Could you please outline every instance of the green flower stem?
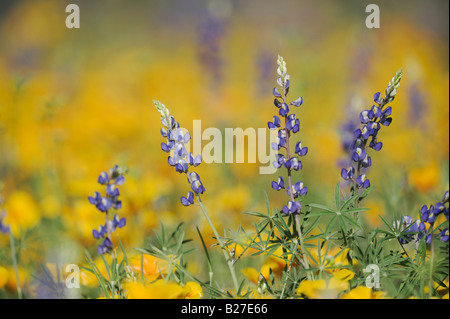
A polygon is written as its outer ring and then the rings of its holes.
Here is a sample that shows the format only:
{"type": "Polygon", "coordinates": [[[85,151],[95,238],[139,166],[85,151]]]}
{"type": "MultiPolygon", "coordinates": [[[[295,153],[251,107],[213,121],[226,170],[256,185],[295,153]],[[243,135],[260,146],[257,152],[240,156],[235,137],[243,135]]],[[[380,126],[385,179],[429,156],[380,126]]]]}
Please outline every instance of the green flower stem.
{"type": "MultiPolygon", "coordinates": [[[[303,260],[305,269],[307,270],[310,268],[309,264],[308,259],[305,252],[303,251],[306,251],[306,247],[304,245],[303,236],[302,234],[300,224],[301,226],[301,218],[300,214],[295,214],[294,216],[296,223],[297,232],[299,237],[301,250],[302,252],[303,260]]],[[[313,280],[313,276],[311,272],[309,271],[307,271],[307,277],[309,280],[313,280]]]]}
{"type": "Polygon", "coordinates": [[[22,292],[20,282],[19,274],[18,269],[18,265],[16,257],[16,253],[15,246],[14,237],[11,230],[10,231],[10,243],[12,260],[15,274],[17,286],[18,299],[22,299],[22,292]]]}
{"type": "Polygon", "coordinates": [[[434,239],[433,237],[434,233],[434,229],[432,224],[431,226],[431,242],[430,261],[429,280],[429,289],[428,294],[430,299],[432,298],[433,294],[434,286],[433,275],[433,271],[434,251],[434,239]]]}
{"type": "Polygon", "coordinates": [[[217,240],[227,262],[233,282],[234,285],[237,293],[239,289],[239,286],[233,262],[230,259],[230,257],[227,251],[221,238],[218,233],[203,204],[199,195],[197,193],[196,195],[197,199],[202,212],[210,226],[217,240]]]}

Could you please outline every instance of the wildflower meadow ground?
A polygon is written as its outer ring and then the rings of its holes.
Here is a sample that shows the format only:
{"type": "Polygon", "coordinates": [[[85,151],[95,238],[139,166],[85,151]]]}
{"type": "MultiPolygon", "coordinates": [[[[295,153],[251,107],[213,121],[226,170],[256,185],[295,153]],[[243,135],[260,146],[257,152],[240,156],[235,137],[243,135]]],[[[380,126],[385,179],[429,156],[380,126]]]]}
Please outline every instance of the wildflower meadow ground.
{"type": "Polygon", "coordinates": [[[0,3],[0,299],[199,299],[201,303],[184,303],[174,310],[182,314],[272,314],[270,300],[290,299],[294,305],[302,299],[449,299],[449,18],[447,1],[380,1],[371,5],[358,1],[255,1],[207,0],[169,1],[7,0],[0,3]],[[216,307],[211,301],[237,299],[255,302],[241,305],[216,307]]]}

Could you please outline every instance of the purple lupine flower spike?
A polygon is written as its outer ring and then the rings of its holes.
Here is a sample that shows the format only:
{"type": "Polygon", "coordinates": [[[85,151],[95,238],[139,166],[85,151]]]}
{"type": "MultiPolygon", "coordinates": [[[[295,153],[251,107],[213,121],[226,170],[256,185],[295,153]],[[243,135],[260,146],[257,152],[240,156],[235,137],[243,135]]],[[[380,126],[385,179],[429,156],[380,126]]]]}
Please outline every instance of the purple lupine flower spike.
{"type": "Polygon", "coordinates": [[[302,142],[297,142],[294,149],[292,149],[289,140],[293,134],[298,133],[300,129],[300,121],[294,113],[290,113],[292,108],[289,106],[300,107],[303,103],[303,98],[300,97],[289,103],[286,98],[289,91],[290,84],[286,64],[281,56],[278,56],[277,65],[278,65],[277,72],[279,76],[277,80],[278,87],[273,89],[274,100],[274,104],[278,109],[278,115],[273,116],[273,121],[268,123],[269,129],[278,131],[278,136],[276,142],[273,142],[271,146],[275,151],[285,150],[286,154],[277,153],[273,166],[278,169],[283,167],[287,170],[288,176],[287,181],[281,176],[275,181],[271,181],[271,187],[277,191],[285,189],[290,199],[287,205],[283,205],[282,212],[285,214],[300,214],[301,210],[301,204],[293,199],[307,194],[307,189],[302,182],[298,182],[294,183],[291,176],[293,171],[297,171],[302,169],[302,163],[299,159],[300,156],[305,156],[308,152],[308,148],[302,146],[302,142]],[[284,118],[284,127],[282,122],[284,118]]]}
{"type": "Polygon", "coordinates": [[[341,176],[344,180],[352,182],[359,189],[370,187],[370,182],[363,170],[371,166],[372,162],[370,157],[367,152],[367,148],[371,148],[375,151],[380,151],[384,144],[378,140],[378,134],[382,125],[387,126],[391,125],[392,119],[390,116],[392,113],[392,108],[386,105],[393,101],[396,95],[402,75],[401,68],[395,75],[389,83],[385,92],[384,99],[379,92],[375,93],[373,99],[376,104],[369,109],[361,112],[359,117],[362,127],[354,130],[354,140],[351,144],[351,158],[355,165],[350,168],[341,170],[341,176]]]}
{"type": "Polygon", "coordinates": [[[163,151],[170,154],[168,158],[168,164],[173,167],[174,167],[177,172],[186,174],[192,191],[189,191],[187,197],[181,197],[180,201],[184,206],[188,206],[194,203],[194,194],[203,194],[206,190],[197,173],[188,171],[193,167],[200,165],[202,160],[200,155],[195,156],[191,153],[188,153],[186,149],[186,144],[190,142],[191,137],[189,132],[183,133],[179,124],[170,113],[165,105],[158,101],[154,100],[154,104],[158,111],[161,115],[161,119],[163,126],[167,126],[166,123],[170,123],[171,127],[171,133],[167,132],[162,129],[162,136],[166,138],[167,142],[160,145],[164,144],[163,151]]]}
{"type": "Polygon", "coordinates": [[[94,196],[88,196],[89,203],[95,206],[100,212],[105,213],[106,221],[104,225],[100,225],[98,229],[94,229],[92,232],[94,239],[104,239],[101,245],[98,246],[98,253],[101,254],[112,252],[113,245],[110,237],[112,232],[114,232],[117,228],[121,228],[125,226],[126,222],[125,218],[119,219],[117,213],[111,222],[108,217],[108,212],[112,209],[118,210],[122,207],[122,203],[119,199],[120,193],[118,187],[124,184],[125,180],[124,175],[127,170],[116,165],[108,172],[102,172],[98,178],[98,183],[105,186],[105,196],[103,196],[97,191],[94,192],[94,196]]]}

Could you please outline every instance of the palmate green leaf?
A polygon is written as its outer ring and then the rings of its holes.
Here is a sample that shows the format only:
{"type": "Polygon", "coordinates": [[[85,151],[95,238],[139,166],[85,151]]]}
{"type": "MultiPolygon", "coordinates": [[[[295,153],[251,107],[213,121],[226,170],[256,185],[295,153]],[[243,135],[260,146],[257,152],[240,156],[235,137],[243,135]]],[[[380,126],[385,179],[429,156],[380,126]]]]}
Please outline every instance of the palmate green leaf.
{"type": "Polygon", "coordinates": [[[342,211],[346,210],[349,205],[353,202],[355,202],[356,198],[360,195],[357,193],[353,195],[344,202],[340,208],[341,212],[342,211]]]}
{"type": "Polygon", "coordinates": [[[171,234],[167,240],[167,242],[169,242],[173,239],[175,238],[178,233],[178,232],[182,232],[181,233],[180,237],[184,237],[184,232],[183,232],[181,227],[182,227],[184,223],[182,222],[178,224],[176,228],[171,234]]]}
{"type": "Polygon", "coordinates": [[[336,212],[332,211],[334,212],[328,211],[314,211],[316,212],[312,212],[308,214],[308,217],[316,217],[325,216],[336,215],[336,212]]]}
{"type": "Polygon", "coordinates": [[[341,227],[343,232],[346,233],[347,233],[347,227],[343,218],[343,215],[339,215],[338,217],[337,215],[337,218],[341,227]]]}
{"type": "Polygon", "coordinates": [[[320,220],[320,217],[316,218],[311,224],[307,223],[304,223],[309,227],[305,229],[303,231],[303,236],[306,238],[309,233],[314,229],[320,220]]]}
{"type": "Polygon", "coordinates": [[[375,186],[373,185],[371,186],[364,191],[359,198],[359,202],[360,202],[364,199],[369,195],[371,191],[375,189],[375,186]]]}
{"type": "Polygon", "coordinates": [[[237,292],[237,296],[241,296],[242,290],[244,288],[244,284],[246,280],[244,279],[243,279],[240,284],[237,292]]]}
{"type": "Polygon", "coordinates": [[[328,207],[320,204],[311,203],[306,206],[308,206],[316,208],[330,212],[335,213],[337,212],[335,210],[328,207]]]}
{"type": "Polygon", "coordinates": [[[370,210],[369,208],[352,208],[354,209],[350,209],[343,211],[341,212],[343,213],[358,213],[370,210]]]}
{"type": "MultiPolygon", "coordinates": [[[[282,258],[282,256],[276,255],[273,253],[277,251],[280,246],[283,246],[282,243],[274,243],[266,250],[265,251],[261,251],[258,255],[262,253],[265,253],[267,257],[271,257],[272,256],[280,258],[282,258]]],[[[256,255],[255,253],[254,255],[256,255]]]]}
{"type": "Polygon", "coordinates": [[[268,218],[268,216],[262,213],[258,212],[254,212],[244,211],[245,212],[241,212],[244,214],[257,217],[262,218],[268,218]]]}
{"type": "Polygon", "coordinates": [[[273,218],[272,220],[275,226],[282,236],[284,236],[288,237],[289,233],[290,234],[288,229],[286,223],[284,223],[282,224],[278,218],[273,218]]]}
{"type": "Polygon", "coordinates": [[[396,235],[384,230],[378,229],[374,229],[373,232],[380,233],[380,234],[384,234],[389,237],[385,237],[383,238],[384,240],[389,239],[396,238],[396,235]]]}
{"type": "Polygon", "coordinates": [[[337,217],[337,215],[334,215],[328,223],[328,224],[325,230],[325,233],[328,234],[330,233],[331,229],[332,228],[337,217]]]}
{"type": "MultiPolygon", "coordinates": [[[[274,293],[271,288],[272,286],[275,290],[276,288],[276,279],[274,274],[271,267],[270,269],[269,267],[269,276],[271,283],[271,285],[267,285],[269,293],[273,294],[274,293]]],[[[264,280],[266,279],[263,276],[264,280]]],[[[267,281],[266,282],[267,284],[267,281]]]]}
{"type": "Polygon", "coordinates": [[[345,215],[341,215],[338,217],[340,217],[349,223],[353,226],[358,229],[360,228],[360,225],[354,221],[354,220],[349,217],[345,215]]]}
{"type": "MultiPolygon", "coordinates": [[[[269,222],[268,221],[264,221],[259,224],[255,224],[254,226],[256,230],[256,234],[251,241],[250,244],[246,244],[245,247],[241,253],[235,260],[234,262],[236,262],[244,255],[248,248],[249,248],[255,243],[256,245],[256,239],[259,239],[260,241],[261,242],[257,243],[258,247],[262,247],[261,251],[266,249],[264,248],[268,246],[265,244],[270,242],[268,241],[264,241],[262,240],[260,235],[269,224],[269,222]],[[264,223],[264,225],[261,224],[264,223]],[[261,229],[259,228],[262,227],[261,229]]],[[[268,237],[271,238],[271,236],[268,237]]]]}
{"type": "Polygon", "coordinates": [[[388,224],[390,223],[386,223],[388,222],[380,215],[379,216],[380,218],[384,224],[391,232],[392,235],[396,236],[396,233],[392,226],[388,224]]]}
{"type": "Polygon", "coordinates": [[[128,259],[127,254],[122,243],[122,241],[121,241],[119,236],[117,236],[118,238],[119,244],[121,248],[122,252],[124,256],[124,260],[125,260],[127,267],[129,264],[129,263],[128,259]]]}

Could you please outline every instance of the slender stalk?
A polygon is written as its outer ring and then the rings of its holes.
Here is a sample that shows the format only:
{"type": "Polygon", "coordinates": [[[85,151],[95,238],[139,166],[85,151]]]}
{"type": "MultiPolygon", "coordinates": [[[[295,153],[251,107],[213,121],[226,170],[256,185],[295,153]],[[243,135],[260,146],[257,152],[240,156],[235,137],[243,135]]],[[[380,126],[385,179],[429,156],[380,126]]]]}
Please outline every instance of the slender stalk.
{"type": "Polygon", "coordinates": [[[10,243],[12,260],[15,274],[17,286],[18,299],[22,299],[22,292],[20,282],[18,267],[18,263],[17,263],[15,246],[14,237],[12,232],[10,229],[10,243]]]}
{"type": "Polygon", "coordinates": [[[105,212],[106,224],[107,233],[107,237],[112,243],[111,232],[109,220],[109,216],[108,211],[105,212]]]}
{"type": "Polygon", "coordinates": [[[225,247],[223,242],[218,233],[213,223],[208,214],[206,209],[203,204],[199,195],[197,193],[196,195],[197,199],[199,203],[199,205],[203,214],[210,226],[217,240],[227,262],[229,268],[233,283],[235,287],[237,293],[239,289],[239,286],[233,262],[230,259],[230,257],[225,247]]]}
{"type": "Polygon", "coordinates": [[[399,241],[400,246],[402,247],[403,251],[405,254],[408,259],[409,257],[409,256],[405,248],[404,249],[404,245],[399,241]]]}
{"type": "MultiPolygon", "coordinates": [[[[280,299],[283,299],[285,290],[286,290],[287,282],[287,280],[285,280],[285,282],[283,286],[282,291],[280,295],[280,299]]],[[[290,272],[294,257],[294,253],[293,255],[292,253],[291,260],[288,267],[287,272],[289,275],[289,271],[290,272]]],[[[296,251],[298,247],[298,243],[296,243],[294,250],[295,251],[296,251]]]]}
{"type": "Polygon", "coordinates": [[[431,244],[430,261],[429,280],[429,290],[428,294],[430,299],[432,298],[434,288],[433,275],[433,270],[434,252],[434,237],[433,239],[434,229],[432,224],[431,227],[431,244]]]}
{"type": "MultiPolygon", "coordinates": [[[[294,216],[296,223],[297,232],[299,237],[302,254],[303,258],[304,266],[305,269],[309,269],[310,268],[307,256],[306,255],[303,251],[304,250],[306,250],[304,243],[300,225],[301,223],[301,218],[300,214],[295,214],[294,216]]],[[[313,280],[313,276],[311,272],[309,271],[307,271],[307,277],[309,280],[313,280]]]]}

